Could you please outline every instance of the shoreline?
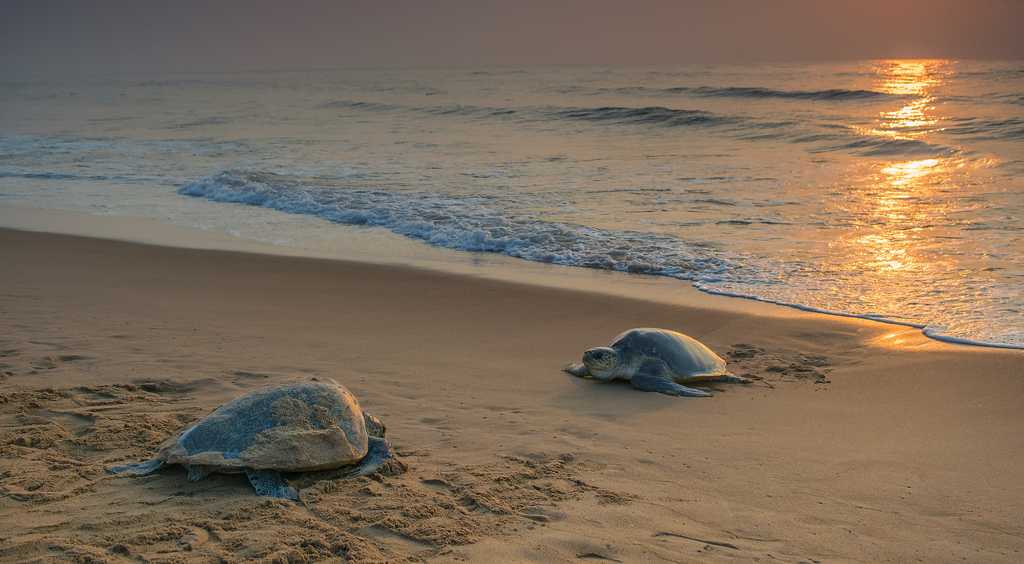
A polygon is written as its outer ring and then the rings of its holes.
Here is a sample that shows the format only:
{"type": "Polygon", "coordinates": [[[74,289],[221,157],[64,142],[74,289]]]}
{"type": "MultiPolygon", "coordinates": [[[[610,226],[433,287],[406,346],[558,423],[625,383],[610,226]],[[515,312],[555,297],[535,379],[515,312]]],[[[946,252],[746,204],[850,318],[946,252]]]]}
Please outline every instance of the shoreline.
{"type": "Polygon", "coordinates": [[[582,288],[590,291],[676,304],[697,305],[702,300],[697,296],[707,296],[712,302],[705,307],[744,311],[753,310],[764,315],[790,316],[796,314],[809,314],[849,320],[855,323],[875,323],[893,327],[916,329],[928,343],[986,349],[1024,350],[1019,346],[949,337],[929,332],[926,325],[822,309],[702,288],[695,282],[670,277],[540,263],[496,253],[485,253],[455,250],[430,245],[384,230],[312,220],[340,233],[333,247],[306,248],[249,239],[214,230],[199,229],[163,223],[155,219],[124,216],[103,216],[71,211],[13,206],[0,206],[0,228],[67,235],[177,248],[249,253],[264,255],[361,262],[415,268],[558,288],[582,288]],[[368,253],[365,248],[378,244],[395,254],[394,258],[368,253]],[[346,237],[355,238],[355,243],[339,242],[346,237]]]}
{"type": "Polygon", "coordinates": [[[0,312],[0,560],[153,558],[306,559],[575,562],[580,559],[726,561],[763,559],[898,562],[912,560],[1017,562],[1024,548],[1019,509],[1024,503],[1024,356],[1018,351],[944,345],[902,328],[709,297],[694,290],[674,303],[390,265],[180,248],[0,229],[0,312]],[[349,480],[297,475],[303,504],[254,498],[244,477],[221,475],[194,483],[176,466],[145,478],[119,479],[105,474],[107,465],[146,459],[164,439],[225,401],[249,390],[314,377],[336,378],[355,393],[364,408],[384,420],[406,474],[349,480]],[[675,398],[569,377],[560,368],[583,351],[634,325],[682,329],[727,358],[733,371],[757,379],[751,386],[715,385],[713,398],[675,398]]]}

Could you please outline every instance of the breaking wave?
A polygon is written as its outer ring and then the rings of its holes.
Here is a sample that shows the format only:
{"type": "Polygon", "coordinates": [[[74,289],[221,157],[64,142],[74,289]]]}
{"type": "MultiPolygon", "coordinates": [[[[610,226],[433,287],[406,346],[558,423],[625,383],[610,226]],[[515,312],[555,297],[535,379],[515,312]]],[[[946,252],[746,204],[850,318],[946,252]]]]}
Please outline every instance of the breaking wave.
{"type": "Polygon", "coordinates": [[[481,195],[464,196],[425,192],[403,192],[318,186],[268,172],[227,171],[183,185],[179,194],[217,201],[252,205],[290,213],[312,215],[339,224],[381,227],[404,236],[449,249],[497,253],[539,262],[669,276],[689,280],[715,280],[732,269],[728,260],[707,250],[670,236],[639,232],[600,230],[574,224],[540,221],[516,212],[513,203],[496,197],[481,195]]]}

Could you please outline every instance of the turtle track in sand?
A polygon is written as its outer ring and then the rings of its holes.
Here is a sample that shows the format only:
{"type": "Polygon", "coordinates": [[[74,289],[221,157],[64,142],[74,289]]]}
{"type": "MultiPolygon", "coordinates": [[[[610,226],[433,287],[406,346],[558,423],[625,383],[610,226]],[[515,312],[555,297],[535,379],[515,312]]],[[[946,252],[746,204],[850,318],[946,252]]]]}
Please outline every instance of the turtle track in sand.
{"type": "Polygon", "coordinates": [[[767,350],[761,346],[745,343],[733,344],[722,356],[727,360],[729,370],[734,374],[748,378],[757,383],[771,387],[780,382],[807,381],[822,385],[830,383],[828,376],[831,371],[832,360],[824,356],[790,351],[767,350]]]}
{"type": "Polygon", "coordinates": [[[147,457],[168,437],[211,410],[192,397],[197,385],[167,381],[142,381],[128,384],[0,392],[0,510],[26,516],[19,524],[0,533],[0,560],[51,559],[81,561],[172,561],[186,556],[191,561],[240,561],[259,558],[281,561],[311,561],[334,558],[358,561],[409,561],[447,554],[454,547],[505,534],[518,534],[565,518],[556,508],[562,503],[590,496],[597,504],[628,504],[631,498],[587,483],[582,475],[599,467],[567,453],[539,453],[526,456],[500,456],[479,465],[447,465],[424,452],[403,451],[400,439],[396,445],[399,457],[409,463],[406,472],[343,480],[329,471],[292,476],[293,483],[301,488],[301,504],[253,496],[243,476],[215,475],[200,483],[187,482],[184,470],[172,467],[147,478],[117,478],[104,472],[108,464],[147,457]]]}

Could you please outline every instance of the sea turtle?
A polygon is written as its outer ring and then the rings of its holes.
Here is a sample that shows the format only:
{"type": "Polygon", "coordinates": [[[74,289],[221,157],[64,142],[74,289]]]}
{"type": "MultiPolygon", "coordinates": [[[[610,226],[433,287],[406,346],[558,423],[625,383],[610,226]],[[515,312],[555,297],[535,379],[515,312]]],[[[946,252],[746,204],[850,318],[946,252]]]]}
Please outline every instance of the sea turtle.
{"type": "Polygon", "coordinates": [[[588,349],[583,354],[582,363],[575,363],[565,367],[565,371],[579,377],[608,381],[617,379],[628,380],[636,389],[676,396],[706,397],[713,395],[708,392],[679,384],[720,382],[750,383],[749,379],[730,374],[727,370],[725,361],[696,339],[675,331],[653,328],[635,328],[618,335],[609,346],[588,349]]]}
{"type": "Polygon", "coordinates": [[[298,500],[298,492],[287,483],[280,473],[323,470],[347,467],[346,478],[373,473],[393,456],[391,448],[385,437],[385,427],[379,419],[363,412],[354,396],[343,386],[333,381],[314,381],[259,389],[221,406],[162,445],[157,455],[149,461],[110,468],[111,473],[139,476],[153,473],[166,464],[179,464],[187,467],[189,480],[199,480],[212,473],[245,473],[257,495],[298,500]]]}

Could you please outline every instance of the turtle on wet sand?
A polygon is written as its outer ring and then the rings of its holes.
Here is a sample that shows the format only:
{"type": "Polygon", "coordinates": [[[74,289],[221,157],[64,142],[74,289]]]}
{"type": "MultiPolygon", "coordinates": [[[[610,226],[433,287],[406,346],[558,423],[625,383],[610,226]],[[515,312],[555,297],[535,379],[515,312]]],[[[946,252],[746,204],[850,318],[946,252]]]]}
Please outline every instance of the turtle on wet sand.
{"type": "Polygon", "coordinates": [[[653,328],[635,328],[618,335],[609,346],[588,349],[583,354],[582,362],[569,365],[564,370],[576,376],[606,381],[619,379],[629,381],[636,389],[676,396],[706,397],[713,395],[703,390],[689,387],[681,384],[699,384],[717,382],[750,383],[749,379],[730,374],[726,368],[726,362],[702,343],[684,334],[669,330],[653,328]]]}
{"type": "Polygon", "coordinates": [[[344,386],[332,381],[315,381],[266,388],[249,393],[221,406],[162,445],[157,455],[149,461],[110,468],[111,473],[139,476],[150,474],[170,463],[186,466],[189,480],[199,480],[212,473],[245,473],[258,495],[298,500],[298,492],[285,481],[281,472],[301,472],[346,468],[345,478],[371,474],[392,458],[393,452],[385,436],[385,428],[379,419],[363,412],[354,396],[344,386]]]}

